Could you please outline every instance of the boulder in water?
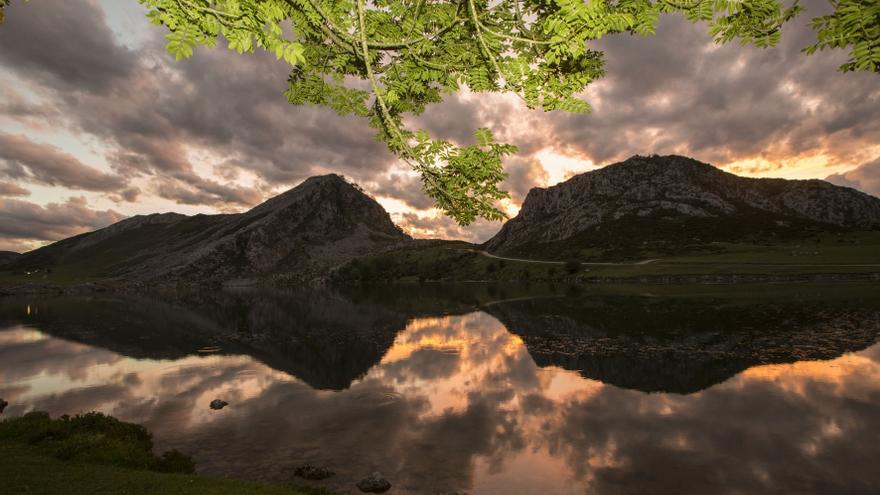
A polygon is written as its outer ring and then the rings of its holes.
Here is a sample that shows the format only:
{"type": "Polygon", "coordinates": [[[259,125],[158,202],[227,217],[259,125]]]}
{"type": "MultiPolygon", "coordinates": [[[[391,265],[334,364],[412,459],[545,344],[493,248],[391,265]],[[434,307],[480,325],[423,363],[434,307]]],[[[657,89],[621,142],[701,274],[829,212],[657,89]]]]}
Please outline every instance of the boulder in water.
{"type": "Polygon", "coordinates": [[[380,472],[374,472],[368,477],[358,482],[356,486],[363,492],[370,493],[383,493],[387,491],[391,488],[390,482],[383,478],[380,472]]]}
{"type": "Polygon", "coordinates": [[[334,472],[328,469],[310,464],[306,464],[296,467],[294,475],[305,479],[319,481],[334,476],[334,472]]]}

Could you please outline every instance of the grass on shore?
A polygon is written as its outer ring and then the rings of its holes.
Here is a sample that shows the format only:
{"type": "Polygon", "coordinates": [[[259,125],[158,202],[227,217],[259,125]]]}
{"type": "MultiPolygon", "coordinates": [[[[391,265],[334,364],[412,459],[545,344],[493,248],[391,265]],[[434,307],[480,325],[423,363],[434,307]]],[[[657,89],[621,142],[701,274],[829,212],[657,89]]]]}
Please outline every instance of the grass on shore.
{"type": "MultiPolygon", "coordinates": [[[[579,266],[576,270],[558,259],[556,264],[494,259],[477,253],[479,246],[462,243],[452,243],[407,248],[355,260],[340,269],[336,275],[340,282],[491,281],[523,281],[566,282],[576,278],[726,275],[786,276],[794,275],[872,273],[880,272],[880,232],[854,232],[854,233],[817,235],[810,238],[764,245],[744,243],[713,243],[711,251],[663,257],[649,264],[627,264],[579,266]]],[[[587,257],[569,261],[589,261],[587,257]]]]}
{"type": "Polygon", "coordinates": [[[0,492],[13,494],[118,495],[176,494],[245,495],[255,494],[278,495],[309,495],[328,494],[325,490],[265,484],[246,481],[213,478],[192,474],[195,465],[188,456],[172,450],[160,456],[152,454],[152,436],[141,426],[122,422],[99,413],[53,419],[44,413],[30,413],[24,416],[0,421],[0,492]]]}
{"type": "Polygon", "coordinates": [[[330,493],[322,490],[296,488],[245,481],[213,478],[190,474],[173,474],[73,461],[65,462],[44,454],[38,449],[26,443],[0,440],[0,477],[3,493],[29,495],[225,495],[314,495],[330,493]]]}

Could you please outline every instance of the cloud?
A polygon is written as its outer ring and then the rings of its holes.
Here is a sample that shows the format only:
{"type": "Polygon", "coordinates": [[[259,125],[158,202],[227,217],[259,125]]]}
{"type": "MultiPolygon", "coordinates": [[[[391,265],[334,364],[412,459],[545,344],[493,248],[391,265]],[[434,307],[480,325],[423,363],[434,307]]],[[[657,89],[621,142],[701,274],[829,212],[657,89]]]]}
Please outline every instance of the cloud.
{"type": "Polygon", "coordinates": [[[535,187],[542,187],[548,185],[549,177],[547,172],[543,167],[540,161],[534,158],[523,158],[515,157],[510,159],[506,165],[505,170],[509,174],[506,180],[501,184],[511,193],[511,198],[516,204],[521,204],[530,190],[535,187]]]}
{"type": "Polygon", "coordinates": [[[399,173],[392,173],[387,175],[380,175],[373,181],[365,183],[364,187],[368,189],[372,194],[379,196],[384,196],[400,200],[415,209],[422,210],[430,209],[434,204],[433,200],[426,195],[423,191],[421,178],[414,175],[399,173]]]}
{"type": "MultiPolygon", "coordinates": [[[[116,174],[97,171],[61,178],[47,171],[42,176],[19,163],[13,182],[51,181],[70,190],[102,187],[112,200],[164,204],[159,198],[221,211],[244,209],[310,176],[332,172],[344,174],[378,196],[398,199],[414,211],[398,218],[406,228],[432,237],[453,236],[483,240],[498,224],[481,223],[464,230],[448,220],[423,214],[432,202],[422,194],[418,178],[399,172],[400,162],[373,138],[375,133],[361,118],[341,117],[324,108],[289,105],[282,95],[289,67],[265,53],[238,55],[224,48],[198,48],[193,58],[175,64],[164,50],[164,28],[148,27],[132,36],[94,0],[45,0],[12,5],[0,35],[0,79],[13,82],[0,90],[0,123],[11,122],[16,129],[59,131],[76,135],[103,153],[116,174]],[[124,183],[111,189],[105,182],[115,180],[124,183]]],[[[583,96],[595,106],[594,113],[584,116],[529,110],[512,95],[476,94],[463,90],[408,121],[442,138],[472,144],[474,128],[490,127],[498,139],[519,146],[520,154],[506,163],[510,176],[506,182],[515,207],[532,187],[545,185],[574,170],[570,164],[534,161],[548,150],[603,165],[636,154],[681,153],[722,166],[735,161],[758,159],[763,165],[741,169],[756,175],[784,175],[800,156],[826,156],[829,166],[869,160],[880,128],[880,91],[874,74],[839,74],[835,70],[846,54],[833,50],[807,57],[799,51],[816,37],[807,20],[829,8],[818,0],[807,0],[808,14],[785,27],[781,45],[770,49],[714,45],[704,25],[692,25],[679,16],[664,16],[654,37],[610,36],[591,45],[606,52],[608,76],[592,85],[583,96]]],[[[144,12],[132,5],[133,19],[144,12]]]]}
{"type": "MultiPolygon", "coordinates": [[[[43,106],[19,104],[13,109],[21,120],[31,113],[52,113],[65,115],[67,128],[96,137],[108,150],[108,158],[119,173],[128,176],[143,176],[159,181],[154,190],[179,192],[189,190],[193,194],[179,194],[182,203],[190,204],[251,206],[263,199],[263,195],[249,194],[229,183],[223,185],[198,171],[202,165],[236,162],[266,184],[262,189],[295,183],[316,174],[334,170],[362,179],[384,170],[393,158],[373,137],[374,133],[362,119],[340,117],[322,108],[290,106],[283,96],[288,67],[265,52],[240,56],[223,48],[198,50],[193,58],[176,64],[164,51],[163,29],[154,27],[144,45],[136,50],[125,49],[112,35],[102,10],[92,1],[46,0],[13,10],[19,15],[10,15],[0,37],[1,62],[20,77],[35,83],[43,97],[43,106]],[[96,79],[86,81],[69,72],[70,61],[55,56],[35,56],[22,60],[32,39],[14,33],[38,32],[43,53],[65,46],[76,46],[78,51],[90,51],[90,55],[76,59],[77,70],[96,79]],[[76,98],[69,97],[69,84],[77,85],[76,98]],[[64,11],[64,17],[54,14],[55,10],[64,11]],[[70,31],[67,25],[79,27],[70,31]]],[[[230,177],[228,168],[222,176],[230,177]]]]}
{"type": "Polygon", "coordinates": [[[288,67],[265,52],[240,56],[223,48],[198,50],[193,58],[176,64],[164,51],[163,28],[152,28],[142,46],[129,50],[115,38],[99,5],[93,1],[45,0],[12,8],[0,36],[0,65],[32,86],[40,101],[29,101],[17,94],[13,102],[0,107],[0,114],[17,122],[33,125],[48,115],[64,116],[53,125],[96,139],[106,151],[108,161],[122,177],[145,177],[153,194],[184,204],[212,206],[222,210],[257,204],[272,190],[294,184],[310,176],[331,171],[345,173],[361,181],[384,171],[393,159],[363,119],[340,117],[322,108],[290,106],[283,96],[288,67]],[[254,185],[245,187],[236,181],[242,170],[254,175],[254,185]],[[227,165],[214,176],[213,165],[227,165]],[[235,162],[239,170],[233,173],[228,166],[235,162]]]}
{"type": "Polygon", "coordinates": [[[817,0],[807,2],[808,13],[785,27],[780,45],[766,50],[734,44],[718,46],[711,41],[704,24],[693,25],[678,16],[663,17],[653,38],[622,36],[608,37],[595,45],[606,53],[608,75],[589,89],[586,96],[596,107],[593,115],[573,116],[554,112],[551,126],[555,145],[604,164],[633,154],[674,153],[688,154],[705,161],[720,163],[748,157],[764,156],[770,159],[814,153],[844,158],[860,146],[875,145],[880,123],[874,116],[880,113],[880,89],[873,74],[842,74],[835,71],[846,55],[838,50],[806,56],[800,50],[816,37],[807,20],[828,8],[817,0]]]}
{"type": "Polygon", "coordinates": [[[26,240],[53,241],[101,228],[125,218],[122,214],[113,210],[98,211],[90,208],[85,197],[73,197],[64,202],[50,203],[44,206],[21,200],[0,198],[0,238],[11,244],[22,244],[26,240]]]}
{"type": "Polygon", "coordinates": [[[264,194],[259,190],[238,186],[233,183],[223,184],[193,176],[190,182],[170,179],[155,179],[153,191],[160,197],[173,200],[179,204],[198,205],[211,205],[223,209],[233,205],[243,205],[248,206],[256,204],[262,200],[264,194]]]}
{"type": "Polygon", "coordinates": [[[28,78],[47,86],[66,91],[102,92],[112,90],[115,85],[129,76],[135,64],[134,54],[116,43],[112,32],[107,25],[103,10],[92,0],[49,0],[26,5],[16,5],[6,9],[6,18],[0,33],[0,61],[28,78]]]}
{"type": "Polygon", "coordinates": [[[467,227],[462,227],[450,218],[443,215],[438,210],[432,210],[427,213],[419,212],[405,212],[392,218],[411,235],[418,238],[435,238],[458,239],[476,243],[481,243],[487,240],[499,230],[501,223],[488,221],[480,219],[467,227]]]}
{"type": "Polygon", "coordinates": [[[24,136],[0,133],[0,176],[7,178],[51,186],[62,186],[67,188],[94,191],[115,191],[126,186],[126,180],[119,176],[105,173],[84,164],[72,155],[50,145],[36,143],[24,136]]]}
{"type": "Polygon", "coordinates": [[[825,180],[838,185],[854,188],[880,198],[880,157],[876,160],[863,164],[856,168],[843,173],[830,175],[825,180]]]}
{"type": "Polygon", "coordinates": [[[0,196],[5,196],[9,197],[14,196],[26,196],[30,195],[30,191],[26,189],[21,187],[14,183],[0,181],[0,196]]]}

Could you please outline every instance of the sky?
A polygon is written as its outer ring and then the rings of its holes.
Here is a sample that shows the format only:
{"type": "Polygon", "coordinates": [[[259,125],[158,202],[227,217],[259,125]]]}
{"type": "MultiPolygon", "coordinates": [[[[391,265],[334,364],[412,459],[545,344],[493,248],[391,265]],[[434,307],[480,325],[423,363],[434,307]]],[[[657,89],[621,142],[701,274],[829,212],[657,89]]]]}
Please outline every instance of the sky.
{"type": "MultiPolygon", "coordinates": [[[[244,211],[316,174],[338,173],[357,183],[385,207],[404,230],[417,237],[458,238],[482,243],[500,229],[501,222],[478,221],[465,229],[432,208],[430,200],[421,193],[419,179],[377,141],[364,119],[338,116],[322,107],[291,107],[283,96],[288,68],[266,53],[239,55],[224,48],[198,48],[194,57],[177,63],[164,51],[164,28],[149,25],[137,0],[36,0],[12,3],[0,28],[0,250],[26,251],[65,237],[100,228],[131,215],[173,211],[189,214],[244,211]]],[[[820,178],[880,196],[880,82],[877,74],[836,72],[846,53],[831,50],[807,57],[800,51],[815,38],[808,19],[828,10],[826,1],[806,0],[807,13],[784,27],[782,43],[771,49],[713,44],[706,25],[693,25],[676,15],[661,20],[655,37],[612,36],[593,44],[607,54],[606,77],[590,86],[583,96],[595,109],[590,115],[527,110],[515,96],[460,92],[409,121],[439,137],[468,145],[474,129],[489,126],[499,140],[519,146],[519,153],[505,161],[511,198],[500,206],[514,216],[530,188],[550,186],[578,174],[638,155],[681,153],[737,174],[756,177],[820,178]]]]}

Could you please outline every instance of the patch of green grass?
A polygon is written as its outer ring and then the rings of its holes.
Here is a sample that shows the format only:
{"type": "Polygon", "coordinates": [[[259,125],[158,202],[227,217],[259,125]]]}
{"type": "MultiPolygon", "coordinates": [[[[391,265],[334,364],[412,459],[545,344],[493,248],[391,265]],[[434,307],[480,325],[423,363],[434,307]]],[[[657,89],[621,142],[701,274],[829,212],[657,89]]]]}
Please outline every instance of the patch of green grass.
{"type": "Polygon", "coordinates": [[[319,489],[264,484],[253,482],[213,478],[189,474],[173,474],[73,461],[66,462],[45,454],[32,445],[14,441],[0,440],[0,485],[3,493],[22,495],[239,495],[325,495],[330,493],[319,489]]]}
{"type": "Polygon", "coordinates": [[[34,412],[21,417],[0,421],[0,487],[4,493],[29,494],[99,495],[104,494],[242,494],[315,495],[329,493],[321,489],[268,485],[245,481],[218,479],[194,475],[194,462],[188,456],[173,450],[156,457],[152,452],[152,436],[145,428],[98,413],[51,419],[46,413],[34,412]]]}
{"type": "Polygon", "coordinates": [[[72,417],[64,416],[52,420],[46,412],[32,412],[20,417],[0,421],[0,441],[8,441],[26,443],[45,455],[66,461],[77,461],[106,464],[115,466],[169,472],[190,473],[194,472],[194,462],[187,456],[173,449],[157,457],[152,451],[152,436],[143,426],[124,422],[97,412],[88,413],[72,417]]]}
{"type": "Polygon", "coordinates": [[[822,233],[809,238],[771,244],[715,243],[701,254],[688,253],[661,257],[647,264],[585,265],[576,270],[575,261],[589,261],[584,257],[561,260],[556,264],[494,259],[477,253],[479,246],[457,243],[410,247],[383,254],[357,259],[338,271],[337,281],[343,283],[504,281],[565,282],[596,277],[615,277],[725,275],[785,276],[797,275],[871,273],[880,272],[880,232],[854,232],[850,233],[822,233]]]}

